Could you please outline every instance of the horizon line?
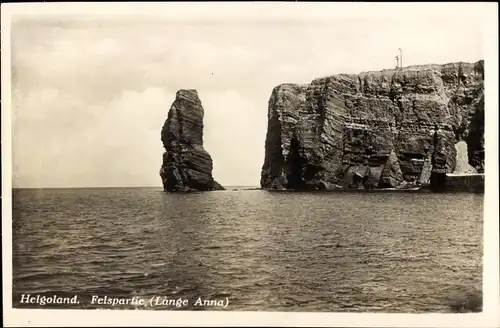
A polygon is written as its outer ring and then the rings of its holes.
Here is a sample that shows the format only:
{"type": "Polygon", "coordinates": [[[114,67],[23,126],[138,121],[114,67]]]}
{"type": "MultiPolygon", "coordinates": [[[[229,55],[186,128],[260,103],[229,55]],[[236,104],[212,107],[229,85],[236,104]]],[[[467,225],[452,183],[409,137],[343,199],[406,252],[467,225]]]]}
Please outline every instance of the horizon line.
{"type": "MultiPolygon", "coordinates": [[[[162,186],[149,186],[145,185],[147,186],[62,186],[37,187],[14,187],[10,188],[13,190],[18,189],[106,189],[129,188],[158,188],[162,189],[164,187],[162,186]]],[[[245,187],[262,187],[259,185],[223,185],[224,188],[245,187]]]]}

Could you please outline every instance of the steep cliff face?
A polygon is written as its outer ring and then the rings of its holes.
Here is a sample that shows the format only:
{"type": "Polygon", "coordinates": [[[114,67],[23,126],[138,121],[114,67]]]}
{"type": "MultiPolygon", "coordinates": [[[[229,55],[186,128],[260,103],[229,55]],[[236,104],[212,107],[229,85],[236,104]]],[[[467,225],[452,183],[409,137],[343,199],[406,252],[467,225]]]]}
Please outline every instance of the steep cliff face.
{"type": "Polygon", "coordinates": [[[401,69],[362,73],[358,75],[341,74],[314,80],[308,85],[283,84],[275,87],[269,100],[268,125],[265,149],[265,159],[261,176],[261,187],[269,189],[291,189],[382,188],[399,188],[431,184],[438,188],[444,176],[454,170],[456,157],[455,144],[462,139],[467,143],[469,163],[479,172],[484,172],[484,61],[473,63],[453,63],[442,65],[413,66],[401,69]]]}
{"type": "Polygon", "coordinates": [[[163,162],[160,173],[165,191],[202,191],[219,190],[224,188],[213,179],[212,174],[213,165],[211,157],[203,147],[203,122],[204,110],[196,90],[179,90],[176,94],[176,98],[169,111],[167,120],[163,126],[161,133],[161,139],[166,151],[163,155],[163,162]]]}

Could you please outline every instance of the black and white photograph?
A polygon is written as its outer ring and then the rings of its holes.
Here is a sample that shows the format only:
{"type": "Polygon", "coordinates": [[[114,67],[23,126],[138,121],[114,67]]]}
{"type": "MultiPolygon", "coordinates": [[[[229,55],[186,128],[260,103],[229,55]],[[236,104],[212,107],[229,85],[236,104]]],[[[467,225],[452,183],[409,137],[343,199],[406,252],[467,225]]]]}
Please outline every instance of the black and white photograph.
{"type": "Polygon", "coordinates": [[[2,220],[5,325],[67,325],[119,324],[164,325],[339,325],[493,327],[500,325],[498,250],[498,26],[497,3],[338,3],[264,2],[2,4],[2,220]]]}

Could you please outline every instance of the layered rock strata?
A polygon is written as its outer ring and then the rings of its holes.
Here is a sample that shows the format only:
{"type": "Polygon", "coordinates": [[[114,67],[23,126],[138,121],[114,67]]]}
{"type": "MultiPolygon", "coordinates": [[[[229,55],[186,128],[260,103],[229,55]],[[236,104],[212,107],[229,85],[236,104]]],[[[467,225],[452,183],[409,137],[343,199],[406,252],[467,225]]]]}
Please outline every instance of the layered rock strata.
{"type": "Polygon", "coordinates": [[[161,139],[166,150],[163,156],[163,163],[159,173],[161,177],[165,191],[207,191],[224,189],[221,185],[216,182],[212,176],[213,164],[212,159],[208,152],[203,148],[203,122],[204,110],[196,90],[179,90],[176,94],[176,98],[169,111],[167,120],[165,122],[161,131],[161,139]]]}
{"type": "Polygon", "coordinates": [[[456,164],[456,143],[462,140],[468,144],[468,161],[479,173],[484,172],[484,61],[473,63],[456,63],[406,67],[402,69],[367,72],[356,75],[342,74],[316,79],[307,85],[283,84],[274,88],[269,101],[267,133],[265,147],[265,159],[261,175],[261,187],[268,189],[293,189],[297,190],[351,188],[361,189],[415,187],[429,185],[438,188],[442,185],[447,173],[453,172],[456,164]]]}

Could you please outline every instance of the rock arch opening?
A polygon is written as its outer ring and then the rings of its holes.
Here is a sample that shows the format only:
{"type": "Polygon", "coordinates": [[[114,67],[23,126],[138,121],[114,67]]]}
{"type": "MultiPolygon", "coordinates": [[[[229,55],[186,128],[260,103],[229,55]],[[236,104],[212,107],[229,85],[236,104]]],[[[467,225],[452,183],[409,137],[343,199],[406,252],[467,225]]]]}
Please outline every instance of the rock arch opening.
{"type": "Polygon", "coordinates": [[[468,146],[465,141],[461,140],[455,144],[456,156],[456,163],[455,168],[453,172],[455,174],[470,174],[477,173],[477,171],[474,167],[469,164],[469,155],[468,146]]]}

